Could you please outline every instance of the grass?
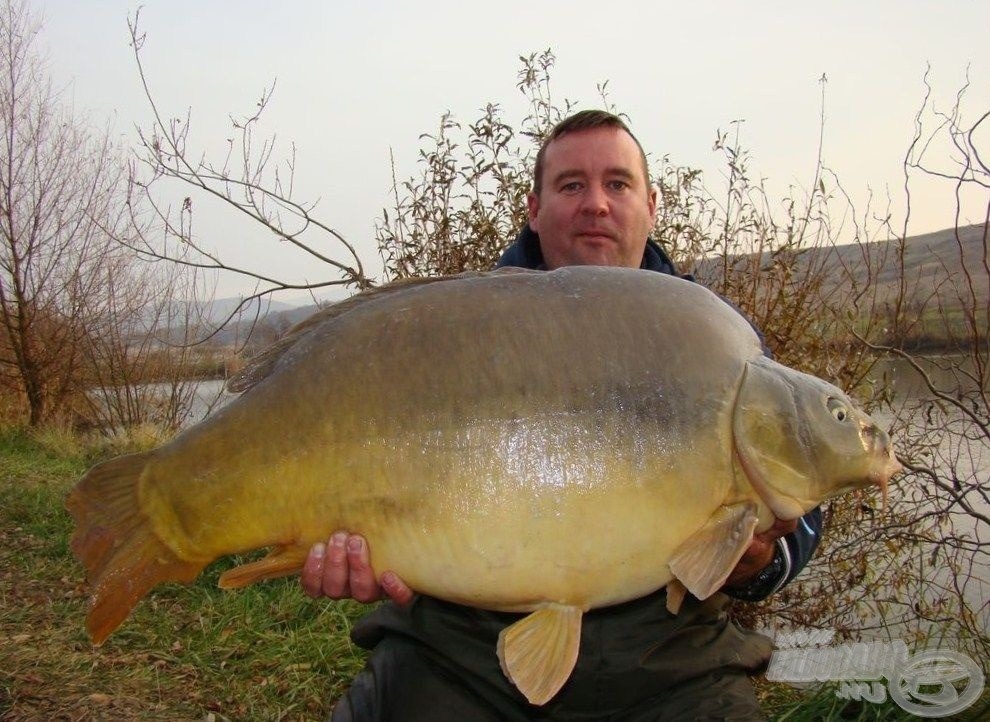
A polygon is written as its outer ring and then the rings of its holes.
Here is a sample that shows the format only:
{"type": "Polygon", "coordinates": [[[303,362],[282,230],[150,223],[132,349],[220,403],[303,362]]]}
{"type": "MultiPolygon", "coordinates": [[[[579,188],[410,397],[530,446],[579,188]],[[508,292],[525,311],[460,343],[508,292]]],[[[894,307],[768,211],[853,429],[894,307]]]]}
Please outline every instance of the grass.
{"type": "MultiPolygon", "coordinates": [[[[153,444],[154,435],[97,444],[83,442],[57,431],[36,435],[0,427],[0,581],[0,721],[15,722],[30,720],[325,720],[331,706],[363,663],[363,653],[349,643],[350,624],[367,610],[363,605],[310,600],[303,595],[295,578],[266,583],[233,593],[216,588],[218,574],[243,560],[228,559],[211,566],[194,585],[164,585],[155,589],[101,648],[92,647],[83,628],[88,595],[80,569],[67,548],[72,525],[62,503],[67,489],[90,464],[115,453],[153,444]]],[[[762,681],[757,686],[764,709],[774,720],[913,720],[890,700],[880,705],[838,699],[832,686],[808,692],[762,681]]],[[[984,706],[956,719],[984,719],[990,703],[985,694],[984,706]]]]}
{"type": "MultiPolygon", "coordinates": [[[[881,703],[840,698],[838,683],[829,683],[810,689],[797,689],[783,684],[761,681],[757,685],[758,696],[765,712],[773,722],[904,722],[922,719],[905,711],[888,697],[881,703]]],[[[990,693],[985,690],[980,700],[959,714],[940,718],[949,722],[977,722],[990,718],[990,693]]],[[[886,681],[880,681],[886,689],[886,681]]],[[[937,688],[927,691],[938,692],[937,688]]]]}
{"type": "Polygon", "coordinates": [[[296,579],[271,582],[237,592],[224,592],[215,587],[218,575],[238,562],[234,558],[211,566],[194,585],[164,585],[152,591],[119,630],[98,649],[90,645],[84,629],[87,595],[80,568],[67,550],[71,524],[62,502],[71,485],[95,458],[85,448],[44,439],[44,444],[20,431],[0,431],[0,589],[0,720],[9,721],[52,719],[93,720],[100,719],[237,720],[250,719],[309,720],[326,718],[331,705],[363,663],[362,653],[347,638],[352,621],[367,610],[359,604],[311,601],[302,594],[296,579]]]}

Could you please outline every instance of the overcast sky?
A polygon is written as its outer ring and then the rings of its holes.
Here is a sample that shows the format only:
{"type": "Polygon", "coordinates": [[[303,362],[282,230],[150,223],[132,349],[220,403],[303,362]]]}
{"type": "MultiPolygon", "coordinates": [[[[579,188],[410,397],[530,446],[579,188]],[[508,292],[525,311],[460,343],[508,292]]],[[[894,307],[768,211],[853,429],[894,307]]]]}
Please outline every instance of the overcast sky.
{"type": "MultiPolygon", "coordinates": [[[[194,145],[219,156],[229,135],[228,115],[249,113],[264,87],[278,78],[267,126],[298,147],[298,196],[308,200],[321,199],[317,215],[359,246],[372,274],[380,272],[372,229],[390,191],[389,148],[394,150],[400,179],[414,173],[419,134],[432,130],[446,109],[462,121],[474,120],[485,102],[499,101],[514,124],[524,115],[523,99],[514,86],[520,56],[551,47],[558,59],[552,76],[557,95],[597,106],[596,84],[608,79],[611,100],[627,115],[647,151],[704,170],[717,186],[718,159],[711,149],[716,130],[742,118],[743,143],[753,152],[752,168],[775,188],[811,184],[817,148],[822,74],[828,76],[824,159],[861,204],[867,190],[893,194],[895,211],[902,212],[901,165],[923,91],[924,70],[929,63],[937,107],[947,109],[969,70],[971,84],[966,107],[970,120],[990,108],[990,4],[984,0],[866,0],[710,2],[593,2],[589,0],[474,3],[466,0],[345,2],[298,0],[146,0],[141,15],[145,66],[157,102],[170,116],[192,111],[194,145]]],[[[43,40],[56,82],[67,85],[74,107],[98,124],[109,118],[124,142],[132,142],[134,124],[147,124],[149,115],[131,53],[126,21],[138,4],[121,0],[34,0],[45,21],[43,40]]],[[[322,268],[285,268],[283,251],[260,242],[225,214],[202,213],[197,226],[217,247],[285,271],[324,276],[322,268]]],[[[953,225],[950,188],[913,198],[912,234],[953,225]]],[[[990,130],[983,135],[985,155],[990,156],[990,130]]],[[[223,295],[244,285],[223,282],[223,295]]]]}

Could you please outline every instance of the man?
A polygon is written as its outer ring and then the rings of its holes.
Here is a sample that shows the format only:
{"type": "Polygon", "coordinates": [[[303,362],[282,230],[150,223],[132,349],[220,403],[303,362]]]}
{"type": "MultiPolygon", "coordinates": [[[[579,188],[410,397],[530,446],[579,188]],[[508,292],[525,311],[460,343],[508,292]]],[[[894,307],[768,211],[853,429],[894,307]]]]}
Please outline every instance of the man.
{"type": "MultiPolygon", "coordinates": [[[[377,582],[363,538],[340,531],[311,551],[303,572],[303,585],[308,595],[371,601],[385,595],[393,600],[359,622],[352,635],[358,644],[374,650],[367,666],[332,712],[334,722],[377,720],[435,721],[539,719],[568,720],[755,719],[761,715],[747,674],[759,669],[770,653],[765,639],[744,633],[727,621],[723,594],[701,602],[689,597],[676,617],[665,610],[665,590],[631,602],[586,613],[578,662],[566,686],[543,707],[531,707],[500,672],[494,650],[499,631],[519,617],[457,606],[413,593],[394,573],[386,571],[377,582]]],[[[601,111],[584,111],[561,121],[537,155],[533,190],[528,198],[529,224],[497,264],[550,270],[566,265],[606,265],[636,267],[676,275],[675,268],[660,246],[647,238],[654,225],[657,193],[649,184],[646,157],[637,140],[618,117],[601,111]]],[[[821,526],[817,509],[798,523],[780,521],[755,539],[725,584],[725,592],[744,599],[762,599],[791,579],[810,558],[821,526]]]]}

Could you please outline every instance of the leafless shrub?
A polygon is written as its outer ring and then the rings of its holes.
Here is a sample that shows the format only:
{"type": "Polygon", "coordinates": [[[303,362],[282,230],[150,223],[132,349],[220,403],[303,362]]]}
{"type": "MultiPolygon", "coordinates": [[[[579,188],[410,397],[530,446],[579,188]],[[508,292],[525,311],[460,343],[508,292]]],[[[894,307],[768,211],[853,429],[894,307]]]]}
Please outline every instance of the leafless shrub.
{"type": "Polygon", "coordinates": [[[550,91],[550,70],[556,60],[550,50],[520,58],[522,65],[517,77],[517,87],[528,100],[529,112],[516,129],[504,120],[499,104],[487,103],[480,118],[464,127],[447,112],[441,117],[437,132],[419,137],[427,144],[419,152],[420,176],[398,183],[393,165],[393,209],[384,209],[375,232],[389,278],[458,273],[464,270],[485,270],[492,267],[505,247],[506,241],[525,224],[533,164],[541,141],[572,105],[564,100],[563,109],[554,104],[550,91]]]}
{"type": "MultiPolygon", "coordinates": [[[[984,150],[990,131],[990,110],[979,108],[967,118],[964,105],[968,81],[961,88],[947,112],[936,109],[926,77],[926,95],[916,118],[915,134],[904,161],[905,187],[910,210],[912,183],[920,178],[939,179],[956,206],[953,230],[923,250],[931,256],[923,292],[916,293],[911,303],[893,307],[891,330],[883,343],[868,343],[899,375],[898,383],[912,392],[898,395],[889,412],[900,456],[908,471],[892,503],[893,513],[872,532],[887,543],[902,543],[901,553],[875,569],[879,584],[900,581],[905,593],[884,598],[883,619],[922,635],[934,628],[963,644],[985,663],[990,656],[990,439],[990,253],[990,172],[984,150]],[[911,336],[919,326],[937,330],[942,341],[936,349],[920,350],[899,341],[911,336]],[[966,217],[967,210],[978,212],[977,218],[966,217]]],[[[907,219],[897,247],[900,256],[917,251],[905,244],[907,219]]],[[[900,277],[901,286],[908,290],[913,278],[900,277]]]]}
{"type": "Polygon", "coordinates": [[[857,504],[837,502],[828,507],[825,544],[802,578],[766,603],[757,612],[777,624],[829,628],[849,636],[877,636],[965,650],[985,666],[990,654],[990,541],[990,406],[988,402],[988,329],[990,206],[990,175],[978,145],[990,112],[967,123],[963,119],[964,86],[948,114],[935,110],[928,91],[917,117],[915,133],[904,162],[905,187],[909,208],[913,183],[920,175],[942,179],[957,203],[953,229],[908,241],[910,211],[898,232],[883,224],[892,240],[863,252],[888,254],[879,266],[884,272],[871,281],[871,307],[879,322],[870,327],[862,321],[863,308],[857,303],[850,308],[841,296],[828,304],[835,319],[847,318],[837,329],[857,353],[867,354],[873,362],[875,413],[888,423],[899,457],[907,470],[891,489],[888,507],[882,510],[875,495],[860,495],[857,504]],[[982,221],[968,225],[963,216],[963,188],[982,192],[982,199],[970,192],[971,207],[982,208],[982,221]],[[931,152],[935,146],[954,149],[949,157],[931,152]]]}
{"type": "Polygon", "coordinates": [[[82,415],[97,427],[108,430],[145,426],[174,431],[192,419],[194,409],[205,415],[216,402],[219,393],[205,394],[199,383],[203,378],[223,373],[224,367],[215,357],[221,351],[195,343],[207,324],[202,318],[203,300],[208,294],[184,268],[152,265],[131,256],[126,259],[126,271],[116,275],[127,280],[122,288],[112,277],[106,280],[107,293],[98,300],[100,305],[84,351],[89,391],[82,398],[82,415]]]}
{"type": "Polygon", "coordinates": [[[362,289],[372,285],[352,244],[313,214],[316,204],[294,199],[295,149],[284,159],[278,161],[275,137],[258,138],[258,128],[275,86],[266,87],[252,112],[241,118],[231,118],[232,126],[226,156],[216,163],[190,149],[190,112],[185,118],[164,116],[152,96],[140,54],[146,37],[139,29],[139,12],[129,23],[132,45],[138,70],[154,120],[150,129],[139,129],[137,160],[130,168],[129,191],[132,209],[151,209],[152,222],[138,215],[137,226],[154,229],[154,233],[143,232],[128,245],[143,258],[163,260],[202,272],[224,273],[253,281],[256,290],[243,298],[225,319],[214,325],[213,333],[239,319],[245,308],[257,318],[262,307],[257,301],[281,290],[312,290],[349,284],[362,289]],[[236,260],[218,255],[194,230],[194,204],[203,201],[217,202],[262,230],[272,239],[300,255],[309,268],[326,269],[327,281],[293,280],[277,277],[245,257],[236,260]],[[177,209],[161,199],[175,193],[159,192],[162,186],[183,188],[187,193],[177,209]]]}
{"type": "MultiPolygon", "coordinates": [[[[21,398],[32,427],[58,419],[106,428],[151,420],[173,426],[185,407],[184,390],[160,403],[155,415],[124,404],[95,404],[95,400],[146,396],[146,372],[138,372],[154,358],[147,341],[171,323],[161,313],[173,303],[182,279],[176,270],[142,263],[122,244],[144,232],[127,200],[126,165],[107,132],[96,133],[65,109],[34,46],[40,28],[24,2],[6,2],[0,10],[0,114],[3,130],[0,142],[0,383],[10,397],[21,398]]],[[[182,385],[179,362],[165,375],[177,392],[182,385]]]]}

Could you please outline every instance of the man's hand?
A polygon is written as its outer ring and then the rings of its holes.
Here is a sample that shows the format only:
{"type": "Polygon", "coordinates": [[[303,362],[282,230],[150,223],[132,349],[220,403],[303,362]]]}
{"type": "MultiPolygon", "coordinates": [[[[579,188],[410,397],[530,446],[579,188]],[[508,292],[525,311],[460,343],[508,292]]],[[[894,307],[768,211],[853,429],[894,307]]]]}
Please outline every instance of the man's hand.
{"type": "Polygon", "coordinates": [[[734,588],[743,587],[754,578],[772,562],[775,551],[776,540],[794,531],[797,527],[798,520],[792,520],[784,521],[777,519],[772,527],[755,535],[750,545],[728,577],[724,586],[728,588],[734,588]]]}
{"type": "Polygon", "coordinates": [[[364,603],[376,601],[386,596],[399,605],[410,604],[415,594],[394,572],[387,571],[383,574],[379,583],[371,566],[368,545],[362,536],[339,530],[333,534],[326,544],[318,543],[312,547],[303,567],[301,580],[304,591],[310,597],[326,596],[335,599],[351,598],[364,603]]]}

